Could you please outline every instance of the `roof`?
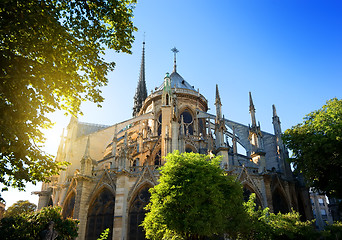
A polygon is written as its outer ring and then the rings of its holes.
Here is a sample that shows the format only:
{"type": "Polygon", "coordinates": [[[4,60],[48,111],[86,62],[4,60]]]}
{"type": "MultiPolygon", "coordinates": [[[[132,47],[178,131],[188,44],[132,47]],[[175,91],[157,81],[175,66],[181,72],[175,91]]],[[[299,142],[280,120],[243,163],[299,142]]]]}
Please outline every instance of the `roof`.
{"type": "Polygon", "coordinates": [[[79,137],[91,134],[92,133],[99,131],[110,126],[106,125],[92,124],[90,123],[78,122],[77,133],[77,135],[75,136],[79,137]]]}
{"type": "MultiPolygon", "coordinates": [[[[193,86],[191,86],[188,82],[184,80],[182,76],[181,76],[175,71],[170,75],[171,83],[171,88],[180,88],[192,90],[195,90],[193,86]]],[[[164,88],[164,81],[163,83],[157,90],[157,91],[165,89],[164,88]]]]}

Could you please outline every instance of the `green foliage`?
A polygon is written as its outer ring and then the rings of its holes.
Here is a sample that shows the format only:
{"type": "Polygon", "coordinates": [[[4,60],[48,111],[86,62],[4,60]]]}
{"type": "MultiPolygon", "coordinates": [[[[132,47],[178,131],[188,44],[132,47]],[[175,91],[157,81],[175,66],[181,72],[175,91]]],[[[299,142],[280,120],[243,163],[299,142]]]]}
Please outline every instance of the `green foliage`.
{"type": "Polygon", "coordinates": [[[335,222],[335,223],[331,225],[327,225],[324,230],[322,236],[323,234],[324,239],[329,240],[335,240],[342,239],[342,222],[335,222]]]}
{"type": "Polygon", "coordinates": [[[33,240],[40,239],[42,235],[48,228],[50,222],[53,221],[54,223],[54,229],[57,231],[59,240],[69,240],[73,239],[77,237],[78,225],[78,220],[70,219],[63,219],[61,215],[61,207],[46,207],[35,213],[24,214],[8,217],[1,219],[0,224],[1,239],[7,240],[16,239],[29,240],[33,240]]]}
{"type": "Polygon", "coordinates": [[[342,180],[342,101],[335,98],[330,100],[320,109],[310,113],[304,118],[304,122],[293,127],[285,131],[283,138],[287,147],[293,151],[293,158],[291,160],[297,172],[302,172],[309,185],[326,193],[327,195],[342,198],[342,185],[340,184],[342,180]]]}
{"type": "Polygon", "coordinates": [[[256,210],[255,197],[254,192],[250,197],[249,201],[244,204],[248,217],[248,226],[240,232],[239,239],[258,239],[262,240],[271,239],[317,239],[318,233],[314,230],[313,225],[314,220],[304,222],[300,221],[300,217],[299,213],[292,210],[292,212],[284,214],[280,213],[276,214],[269,211],[269,208],[261,209],[260,208],[256,210]]]}
{"type": "Polygon", "coordinates": [[[108,228],[106,229],[105,229],[97,240],[106,240],[107,239],[110,232],[110,229],[108,228]]]}
{"type": "Polygon", "coordinates": [[[8,208],[4,214],[4,217],[14,217],[21,214],[26,214],[34,212],[37,208],[37,207],[35,204],[31,203],[27,200],[20,200],[18,201],[8,208]]]}
{"type": "Polygon", "coordinates": [[[172,154],[168,154],[166,163],[161,169],[160,183],[150,190],[151,194],[150,202],[147,208],[149,210],[142,224],[146,232],[147,239],[202,239],[206,237],[222,236],[225,232],[230,236],[234,236],[242,226],[245,218],[243,203],[242,186],[231,176],[227,176],[219,166],[219,156],[212,159],[208,156],[194,153],[185,153],[179,154],[177,151],[172,154]]]}
{"type": "Polygon", "coordinates": [[[133,33],[136,29],[132,22],[135,0],[99,0],[89,1],[67,0],[1,0],[0,5],[0,112],[0,183],[5,184],[4,191],[10,186],[23,190],[26,182],[46,181],[46,177],[57,174],[64,164],[52,162],[52,156],[40,151],[44,140],[42,129],[51,127],[52,123],[47,117],[48,113],[61,109],[74,115],[80,112],[80,102],[88,100],[99,105],[103,100],[99,87],[107,85],[108,80],[105,75],[114,68],[114,62],[105,62],[103,58],[105,48],[113,49],[118,52],[130,53],[131,45],[134,39],[133,33]]]}

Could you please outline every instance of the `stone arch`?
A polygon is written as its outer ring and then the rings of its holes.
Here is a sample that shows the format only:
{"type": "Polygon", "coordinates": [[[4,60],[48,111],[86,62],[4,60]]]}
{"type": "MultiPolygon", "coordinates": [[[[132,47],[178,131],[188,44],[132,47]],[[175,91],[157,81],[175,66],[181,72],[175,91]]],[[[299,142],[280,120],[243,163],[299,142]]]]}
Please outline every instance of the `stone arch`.
{"type": "Polygon", "coordinates": [[[281,180],[280,180],[278,175],[276,174],[275,173],[272,177],[271,188],[272,198],[273,212],[276,213],[280,212],[283,213],[288,213],[290,210],[290,205],[291,203],[289,199],[289,196],[287,195],[281,180]]]}
{"type": "Polygon", "coordinates": [[[189,152],[187,153],[192,152],[196,153],[197,151],[197,149],[191,144],[186,144],[185,148],[185,152],[189,152]]]}
{"type": "Polygon", "coordinates": [[[110,230],[109,234],[108,239],[112,239],[114,220],[115,195],[111,188],[107,187],[108,186],[103,185],[96,193],[92,198],[89,205],[87,217],[86,233],[85,238],[87,240],[96,240],[105,229],[109,228],[110,230]]]}
{"type": "Polygon", "coordinates": [[[142,222],[144,218],[147,211],[143,208],[149,203],[150,198],[150,194],[148,190],[152,187],[154,186],[146,182],[142,183],[135,193],[136,194],[133,194],[129,202],[128,206],[129,206],[128,210],[127,239],[134,240],[144,240],[145,238],[145,234],[142,227],[140,225],[142,222]]]}
{"type": "Polygon", "coordinates": [[[76,192],[74,188],[73,190],[69,192],[66,198],[65,198],[66,200],[64,201],[62,214],[63,218],[73,218],[74,210],[75,201],[76,197],[76,192]]]}
{"type": "Polygon", "coordinates": [[[263,208],[262,199],[260,193],[252,186],[246,182],[246,183],[243,184],[243,193],[244,201],[246,202],[248,201],[251,194],[254,193],[255,193],[256,197],[255,201],[257,209],[258,208],[260,207],[263,208]]]}
{"type": "Polygon", "coordinates": [[[283,213],[288,213],[290,209],[289,208],[288,203],[285,196],[284,192],[279,188],[281,187],[276,187],[272,192],[272,199],[273,211],[274,213],[278,213],[279,212],[285,214],[283,213]]]}

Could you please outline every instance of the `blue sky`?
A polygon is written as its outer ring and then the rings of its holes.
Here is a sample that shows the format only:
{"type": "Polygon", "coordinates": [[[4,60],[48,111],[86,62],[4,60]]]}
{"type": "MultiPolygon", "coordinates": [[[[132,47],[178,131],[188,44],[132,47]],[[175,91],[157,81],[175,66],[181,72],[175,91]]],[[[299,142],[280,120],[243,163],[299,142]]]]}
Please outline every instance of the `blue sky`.
{"type": "MultiPolygon", "coordinates": [[[[304,116],[310,112],[319,108],[329,99],[336,97],[340,99],[342,94],[342,1],[327,0],[323,1],[307,0],[246,0],[224,1],[166,0],[160,1],[146,0],[138,3],[134,13],[134,22],[139,30],[135,34],[136,39],[132,48],[133,54],[129,55],[107,51],[106,59],[116,62],[116,69],[108,75],[109,85],[102,89],[105,101],[99,110],[94,104],[86,103],[82,105],[83,116],[79,117],[79,121],[111,125],[130,118],[132,114],[133,99],[139,74],[143,39],[145,31],[146,51],[146,78],[148,91],[160,85],[166,72],[173,72],[173,53],[169,50],[175,46],[180,50],[177,56],[177,70],[181,76],[203,94],[209,101],[210,112],[214,113],[215,84],[218,84],[223,105],[222,109],[226,118],[248,125],[250,121],[248,109],[248,91],[252,92],[257,120],[260,121],[262,130],[273,132],[272,119],[272,104],[275,104],[281,121],[283,131],[301,122],[304,116]]],[[[69,118],[60,113],[50,115],[56,123],[55,128],[48,131],[46,151],[55,155],[62,130],[68,125],[69,118]]],[[[29,200],[37,204],[37,198],[30,195],[31,191],[40,190],[40,186],[30,186],[25,193],[19,194],[13,190],[2,194],[7,203],[7,207],[17,200],[29,200]]]]}

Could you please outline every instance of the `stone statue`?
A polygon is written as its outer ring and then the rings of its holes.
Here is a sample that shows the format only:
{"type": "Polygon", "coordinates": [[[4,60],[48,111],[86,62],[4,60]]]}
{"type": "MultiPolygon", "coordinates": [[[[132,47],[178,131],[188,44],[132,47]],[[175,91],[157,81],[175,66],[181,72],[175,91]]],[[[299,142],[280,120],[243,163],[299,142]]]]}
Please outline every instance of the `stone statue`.
{"type": "Polygon", "coordinates": [[[48,225],[47,229],[43,230],[40,234],[42,240],[55,240],[58,236],[59,235],[57,231],[54,229],[54,225],[55,225],[54,221],[50,221],[48,224],[48,225]]]}

